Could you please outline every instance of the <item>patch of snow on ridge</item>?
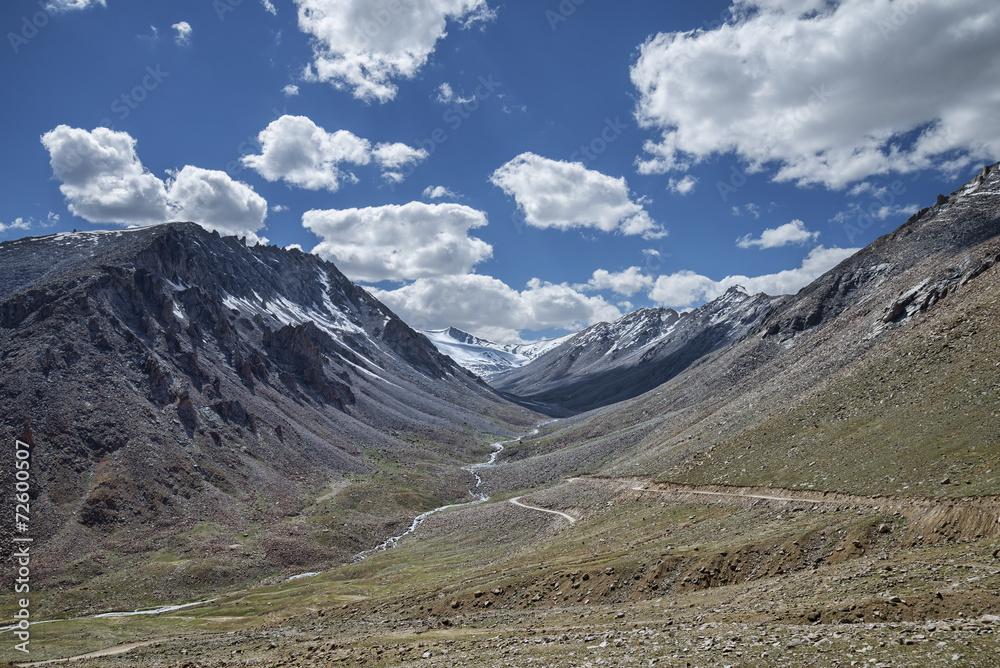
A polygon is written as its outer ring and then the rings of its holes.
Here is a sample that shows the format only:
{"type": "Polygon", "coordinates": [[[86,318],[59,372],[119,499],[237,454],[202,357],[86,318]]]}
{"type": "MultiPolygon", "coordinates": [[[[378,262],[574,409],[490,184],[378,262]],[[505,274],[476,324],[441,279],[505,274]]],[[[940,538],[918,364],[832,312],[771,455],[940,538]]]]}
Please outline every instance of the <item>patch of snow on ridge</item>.
{"type": "Polygon", "coordinates": [[[452,327],[441,330],[425,330],[421,331],[441,353],[447,355],[460,366],[486,379],[504,372],[524,366],[536,358],[561,344],[573,334],[555,339],[523,344],[499,344],[473,336],[452,327]]]}

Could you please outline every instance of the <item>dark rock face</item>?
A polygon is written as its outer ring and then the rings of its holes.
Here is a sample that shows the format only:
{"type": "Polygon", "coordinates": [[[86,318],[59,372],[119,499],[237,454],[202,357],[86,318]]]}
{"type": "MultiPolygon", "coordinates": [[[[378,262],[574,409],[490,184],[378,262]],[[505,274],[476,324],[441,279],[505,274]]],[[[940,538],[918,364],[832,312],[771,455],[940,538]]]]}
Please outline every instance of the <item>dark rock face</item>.
{"type": "MultiPolygon", "coordinates": [[[[263,246],[249,247],[189,222],[127,231],[65,234],[0,243],[0,399],[4,404],[0,436],[6,443],[28,430],[34,435],[35,537],[49,556],[38,568],[55,574],[91,549],[119,549],[126,533],[152,551],[160,541],[208,520],[220,531],[245,532],[248,526],[278,527],[288,517],[287,508],[307,508],[320,490],[347,476],[372,474],[388,464],[455,480],[439,487],[462,495],[465,475],[459,467],[488,449],[479,434],[509,434],[534,421],[536,416],[501,399],[493,390],[460,368],[329,263],[309,254],[263,246]],[[441,447],[414,447],[413,438],[441,447]]],[[[348,539],[342,525],[321,541],[290,529],[282,540],[319,559],[340,558],[376,543],[389,532],[382,517],[357,516],[348,539]]],[[[245,551],[253,574],[284,565],[267,563],[260,549],[245,551]]],[[[396,508],[389,519],[402,521],[412,510],[396,508]]],[[[1,485],[13,474],[6,457],[1,485]]]]}

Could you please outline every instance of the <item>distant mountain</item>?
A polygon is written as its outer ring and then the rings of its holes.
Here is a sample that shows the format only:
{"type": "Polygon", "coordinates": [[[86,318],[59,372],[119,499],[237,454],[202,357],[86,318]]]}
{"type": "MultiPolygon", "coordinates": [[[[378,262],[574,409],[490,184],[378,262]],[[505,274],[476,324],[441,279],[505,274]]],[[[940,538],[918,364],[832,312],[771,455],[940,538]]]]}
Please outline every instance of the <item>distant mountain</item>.
{"type": "MultiPolygon", "coordinates": [[[[4,407],[0,439],[32,443],[32,515],[39,576],[58,577],[67,592],[100,564],[116,560],[119,577],[149,581],[150,597],[172,582],[194,589],[208,582],[242,581],[293,566],[301,568],[345,558],[390,536],[420,511],[467,496],[472,477],[460,466],[486,458],[489,434],[508,435],[535,421],[534,415],[502,399],[491,388],[438,351],[374,298],[317,256],[222,237],[190,222],[125,231],[68,233],[0,243],[0,398],[4,407]],[[165,567],[148,555],[159,554],[178,567],[165,567]]],[[[12,490],[13,468],[6,466],[0,484],[12,490]]],[[[90,589],[79,600],[102,595],[90,589]]]]}
{"type": "Polygon", "coordinates": [[[570,338],[572,334],[554,339],[522,344],[501,344],[477,337],[456,328],[451,327],[443,330],[422,330],[423,334],[431,341],[440,352],[448,356],[461,366],[487,380],[499,374],[521,367],[570,338]]]}
{"type": "Polygon", "coordinates": [[[742,288],[733,287],[724,295],[696,310],[681,314],[671,309],[642,309],[627,315],[613,323],[599,323],[566,339],[530,363],[492,378],[491,383],[496,387],[551,413],[584,411],[637,396],[664,383],[704,356],[730,345],[754,330],[769,313],[776,298],[765,295],[750,296],[742,288]]]}

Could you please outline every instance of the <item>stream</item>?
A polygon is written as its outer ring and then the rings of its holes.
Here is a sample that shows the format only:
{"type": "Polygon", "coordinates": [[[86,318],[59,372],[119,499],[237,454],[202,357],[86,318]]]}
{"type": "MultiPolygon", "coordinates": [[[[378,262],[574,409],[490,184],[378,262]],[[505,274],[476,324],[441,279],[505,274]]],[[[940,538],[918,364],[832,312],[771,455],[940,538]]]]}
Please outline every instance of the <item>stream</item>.
{"type": "Polygon", "coordinates": [[[479,469],[495,465],[497,459],[506,444],[517,442],[526,437],[534,436],[540,431],[537,426],[532,432],[513,439],[492,443],[494,450],[487,461],[463,467],[461,468],[472,473],[475,479],[475,484],[469,491],[476,499],[468,502],[444,505],[425,512],[415,517],[408,529],[402,533],[387,539],[377,546],[358,554],[353,558],[352,563],[356,563],[375,553],[395,547],[402,538],[414,532],[417,528],[426,518],[443,511],[451,509],[471,506],[483,503],[489,500],[488,496],[480,490],[482,483],[482,479],[479,473],[479,469]]]}

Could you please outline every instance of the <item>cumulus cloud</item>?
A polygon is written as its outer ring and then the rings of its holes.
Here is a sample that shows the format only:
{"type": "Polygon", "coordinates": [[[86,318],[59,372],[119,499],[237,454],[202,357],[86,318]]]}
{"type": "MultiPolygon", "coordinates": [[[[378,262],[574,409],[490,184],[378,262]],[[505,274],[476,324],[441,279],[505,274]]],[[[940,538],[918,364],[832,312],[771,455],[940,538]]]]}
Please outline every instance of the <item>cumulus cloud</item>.
{"type": "Polygon", "coordinates": [[[762,249],[782,247],[791,244],[802,244],[816,240],[820,233],[807,231],[803,221],[797,219],[776,228],[769,228],[764,230],[759,238],[754,238],[748,234],[737,240],[737,245],[741,248],[747,249],[753,247],[757,247],[762,249]]]}
{"type": "Polygon", "coordinates": [[[168,210],[166,191],[163,181],[147,171],[141,163],[135,151],[136,141],[127,133],[114,131],[100,127],[91,132],[82,129],[61,125],[41,136],[41,142],[49,152],[54,176],[62,182],[60,190],[66,198],[70,212],[91,222],[146,225],[165,222],[168,210]]]}
{"type": "Polygon", "coordinates": [[[277,10],[270,0],[261,0],[262,5],[267,12],[273,15],[277,15],[277,10]]]}
{"type": "Polygon", "coordinates": [[[268,125],[258,136],[261,154],[243,156],[241,160],[244,165],[253,169],[270,182],[282,180],[289,184],[312,190],[324,189],[335,193],[344,182],[356,183],[358,179],[353,173],[344,169],[344,165],[367,165],[374,159],[382,170],[384,179],[395,182],[403,180],[400,168],[418,163],[428,156],[426,149],[415,149],[403,143],[379,143],[373,148],[370,141],[345,130],[329,132],[304,116],[283,115],[268,125]]]}
{"type": "Polygon", "coordinates": [[[61,125],[41,136],[41,142],[49,152],[54,176],[61,182],[60,188],[72,213],[94,223],[110,223],[124,225],[151,225],[179,219],[187,219],[227,234],[238,234],[256,240],[255,232],[263,226],[267,211],[267,202],[245,184],[234,180],[223,172],[187,166],[171,174],[167,183],[145,169],[136,153],[136,141],[127,132],[117,132],[101,127],[91,131],[61,125]]]}
{"type": "Polygon", "coordinates": [[[287,84],[282,90],[283,94],[287,96],[294,96],[298,95],[300,91],[298,86],[294,84],[287,84]]]}
{"type": "Polygon", "coordinates": [[[598,296],[588,296],[565,284],[552,284],[533,278],[521,292],[493,277],[474,274],[421,279],[395,290],[371,290],[374,296],[387,305],[413,326],[424,329],[454,326],[491,340],[516,342],[520,340],[520,331],[559,328],[573,331],[600,321],[612,321],[621,317],[621,311],[598,296]]]}
{"type": "Polygon", "coordinates": [[[564,230],[575,228],[595,228],[607,232],[619,232],[625,235],[641,235],[647,239],[665,236],[666,232],[645,212],[642,200],[634,201],[624,178],[615,178],[587,168],[581,163],[552,160],[527,152],[519,155],[495,171],[490,178],[492,183],[514,198],[528,225],[540,228],[553,228],[564,230]]]}
{"type": "Polygon", "coordinates": [[[383,171],[382,177],[391,182],[400,182],[405,178],[399,170],[403,167],[418,164],[427,158],[429,154],[426,149],[415,149],[403,143],[380,143],[375,148],[372,155],[383,171]]]}
{"type": "Polygon", "coordinates": [[[737,154],[755,170],[776,164],[775,181],[825,185],[836,190],[875,174],[911,172],[935,167],[955,172],[973,162],[1000,157],[1000,117],[996,113],[995,91],[1000,87],[1000,5],[993,0],[923,0],[905,3],[888,0],[736,0],[731,7],[735,19],[713,30],[656,34],[643,44],[630,76],[638,91],[637,118],[641,126],[659,132],[659,139],[648,141],[638,165],[642,173],[666,173],[723,154],[737,154]]]}
{"type": "Polygon", "coordinates": [[[827,248],[818,245],[806,257],[798,268],[754,277],[739,275],[728,276],[718,281],[688,270],[659,276],[648,296],[652,301],[663,306],[681,309],[714,299],[734,285],[740,285],[752,294],[763,292],[770,295],[793,294],[860,249],[856,248],[827,248]]]}
{"type": "Polygon", "coordinates": [[[282,180],[309,190],[325,189],[336,193],[343,181],[356,181],[356,177],[349,172],[342,171],[341,165],[347,164],[364,165],[371,161],[371,142],[342,129],[331,133],[318,126],[309,117],[284,115],[270,123],[258,136],[262,152],[258,155],[248,155],[241,158],[243,164],[255,170],[268,181],[282,180]]]}
{"type": "Polygon", "coordinates": [[[167,196],[171,203],[171,218],[199,222],[226,235],[245,235],[256,238],[252,232],[260,227],[266,217],[268,208],[266,200],[245,184],[234,180],[222,171],[204,169],[188,165],[172,175],[168,183],[167,196]],[[255,226],[249,229],[247,224],[255,220],[255,226]]]}
{"type": "Polygon", "coordinates": [[[423,190],[422,196],[427,199],[438,199],[449,198],[454,199],[458,197],[458,195],[446,187],[442,186],[429,186],[423,190]]]}
{"type": "Polygon", "coordinates": [[[181,21],[170,26],[176,31],[175,39],[175,43],[181,46],[191,46],[192,28],[188,22],[184,21],[181,21]]]}
{"type": "Polygon", "coordinates": [[[671,178],[668,183],[668,190],[680,195],[686,195],[692,192],[698,182],[697,178],[691,175],[687,175],[679,180],[671,178]]]}
{"type": "Polygon", "coordinates": [[[360,0],[295,0],[298,10],[298,24],[301,31],[313,37],[313,61],[305,70],[305,79],[328,82],[340,89],[348,89],[358,100],[386,102],[393,99],[397,91],[395,80],[412,78],[423,67],[441,39],[445,37],[448,22],[458,22],[465,28],[477,22],[490,20],[493,15],[485,0],[427,0],[420,2],[395,2],[360,0]]]}
{"type": "Polygon", "coordinates": [[[323,239],[311,252],[335,263],[351,280],[376,282],[386,280],[400,281],[467,273],[478,263],[492,257],[492,246],[478,238],[469,236],[469,230],[485,226],[488,220],[483,212],[459,204],[411,202],[407,204],[339,210],[310,210],[303,215],[303,225],[323,239]]]}
{"type": "MultiPolygon", "coordinates": [[[[654,282],[650,276],[643,274],[639,267],[633,266],[623,271],[614,273],[600,268],[594,272],[592,277],[584,287],[591,290],[611,290],[616,293],[626,296],[631,296],[643,290],[649,289],[653,286],[654,282]]],[[[658,255],[658,251],[646,249],[658,255]]]]}

